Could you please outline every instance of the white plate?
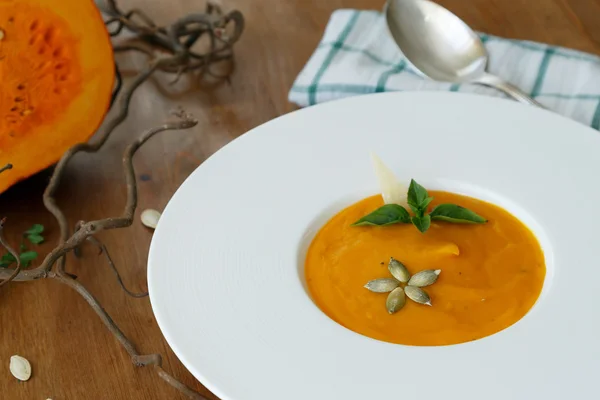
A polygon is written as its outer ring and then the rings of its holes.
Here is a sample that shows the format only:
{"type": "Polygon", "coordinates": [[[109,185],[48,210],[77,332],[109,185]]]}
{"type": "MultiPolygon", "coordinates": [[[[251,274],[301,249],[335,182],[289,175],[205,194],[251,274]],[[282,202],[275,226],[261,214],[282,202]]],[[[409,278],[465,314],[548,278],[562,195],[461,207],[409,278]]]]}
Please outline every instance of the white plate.
{"type": "Polygon", "coordinates": [[[148,274],[151,302],[159,324],[169,344],[191,373],[223,400],[362,400],[381,399],[458,400],[558,400],[597,397],[600,366],[599,256],[600,206],[600,135],[596,131],[552,113],[506,100],[450,93],[386,93],[352,98],[303,109],[266,123],[229,144],[200,166],[178,190],[163,214],[151,245],[148,274]],[[316,230],[342,207],[378,190],[368,154],[373,149],[403,180],[413,177],[430,189],[447,189],[489,200],[513,212],[533,229],[544,249],[548,271],[542,295],[532,310],[519,322],[498,334],[470,343],[440,347],[412,347],[381,342],[354,333],[332,321],[313,304],[301,281],[305,249],[316,230]]]}

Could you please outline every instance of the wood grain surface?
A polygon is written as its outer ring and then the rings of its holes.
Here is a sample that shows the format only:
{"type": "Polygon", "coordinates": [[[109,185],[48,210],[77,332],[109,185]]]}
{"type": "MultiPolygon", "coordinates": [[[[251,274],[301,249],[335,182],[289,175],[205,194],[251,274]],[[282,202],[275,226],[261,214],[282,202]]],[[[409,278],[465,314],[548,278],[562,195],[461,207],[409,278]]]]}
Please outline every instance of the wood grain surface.
{"type": "MultiPolygon", "coordinates": [[[[381,9],[384,0],[223,0],[224,9],[238,8],[246,16],[246,30],[236,48],[237,67],[230,84],[212,90],[188,89],[182,86],[170,87],[160,79],[146,83],[134,97],[130,117],[97,155],[76,156],[60,189],[59,199],[73,224],[80,219],[88,220],[118,213],[125,202],[125,188],[120,163],[122,150],[129,141],[143,130],[162,122],[171,108],[181,104],[201,121],[192,131],[167,133],[152,140],[138,155],[135,161],[138,176],[147,175],[139,184],[139,209],[150,208],[162,209],[177,188],[195,168],[214,152],[249,129],[295,109],[287,100],[287,93],[294,79],[316,46],[332,11],[341,8],[381,9]]],[[[151,369],[134,367],[125,352],[84,301],[76,293],[54,281],[43,280],[29,283],[15,283],[0,289],[0,399],[122,400],[181,399],[185,398],[157,377],[151,369]],[[18,353],[31,361],[34,372],[30,381],[23,383],[13,379],[9,372],[9,357],[18,353]]],[[[439,0],[476,29],[500,36],[540,41],[600,54],[600,0],[439,0]]],[[[143,352],[159,352],[165,356],[164,367],[187,384],[214,398],[178,361],[163,338],[154,318],[148,298],[132,299],[121,291],[102,257],[88,247],[81,259],[70,259],[68,268],[97,296],[118,324],[143,352]]],[[[43,223],[48,227],[50,240],[57,238],[57,228],[42,205],[41,196],[49,174],[45,171],[0,195],[0,213],[9,217],[8,227],[14,241],[25,228],[34,223],[43,223]]],[[[109,248],[129,288],[145,291],[147,254],[152,233],[136,222],[130,229],[105,233],[99,236],[109,248]]],[[[199,0],[120,0],[121,8],[142,7],[159,22],[167,23],[188,12],[203,10],[204,4],[199,0]]],[[[133,70],[138,61],[121,57],[117,60],[133,70]]],[[[39,251],[47,251],[52,244],[44,244],[39,251]]],[[[178,265],[164,265],[175,272],[178,265]]]]}

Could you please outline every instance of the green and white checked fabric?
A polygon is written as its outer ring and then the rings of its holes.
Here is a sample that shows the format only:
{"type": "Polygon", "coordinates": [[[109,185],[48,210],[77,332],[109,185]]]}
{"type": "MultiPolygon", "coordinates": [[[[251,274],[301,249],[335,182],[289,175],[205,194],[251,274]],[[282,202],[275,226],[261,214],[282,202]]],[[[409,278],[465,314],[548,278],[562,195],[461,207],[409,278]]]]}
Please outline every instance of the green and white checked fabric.
{"type": "MultiPolygon", "coordinates": [[[[321,42],[295,81],[289,93],[289,100],[302,107],[355,95],[387,91],[403,91],[432,90],[467,92],[503,97],[502,92],[472,84],[452,84],[436,82],[424,78],[416,72],[399,50],[389,34],[382,14],[375,11],[344,10],[335,10],[330,19],[321,42]]],[[[490,55],[488,70],[516,85],[550,109],[600,130],[600,57],[568,49],[527,41],[507,39],[480,34],[490,55]]]]}

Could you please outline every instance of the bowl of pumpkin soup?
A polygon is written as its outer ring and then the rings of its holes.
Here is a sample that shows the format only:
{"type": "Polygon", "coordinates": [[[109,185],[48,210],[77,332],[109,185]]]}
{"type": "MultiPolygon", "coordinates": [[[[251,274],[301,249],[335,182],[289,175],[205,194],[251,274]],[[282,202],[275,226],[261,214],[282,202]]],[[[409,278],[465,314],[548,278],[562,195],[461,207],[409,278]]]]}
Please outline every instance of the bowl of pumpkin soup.
{"type": "Polygon", "coordinates": [[[600,366],[600,305],[597,288],[600,277],[598,261],[600,133],[550,112],[500,99],[453,93],[402,92],[367,95],[317,105],[281,116],[245,133],[211,156],[181,185],[165,209],[153,237],[148,260],[148,285],[155,318],[170,347],[192,375],[221,400],[355,400],[400,398],[414,400],[561,400],[573,398],[592,399],[597,391],[596,376],[600,366]]]}

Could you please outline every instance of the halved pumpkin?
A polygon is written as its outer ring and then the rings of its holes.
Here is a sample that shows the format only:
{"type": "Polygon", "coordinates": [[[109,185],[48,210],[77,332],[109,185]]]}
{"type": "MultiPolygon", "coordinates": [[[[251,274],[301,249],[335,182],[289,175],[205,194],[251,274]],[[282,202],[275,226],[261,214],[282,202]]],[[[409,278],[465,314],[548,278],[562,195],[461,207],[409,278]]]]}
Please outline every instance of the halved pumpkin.
{"type": "Polygon", "coordinates": [[[109,36],[97,7],[92,0],[0,0],[0,167],[8,163],[13,164],[13,169],[0,174],[0,193],[18,181],[28,177],[54,164],[68,148],[77,143],[86,141],[95,132],[102,122],[108,109],[114,81],[114,58],[109,36]]]}

